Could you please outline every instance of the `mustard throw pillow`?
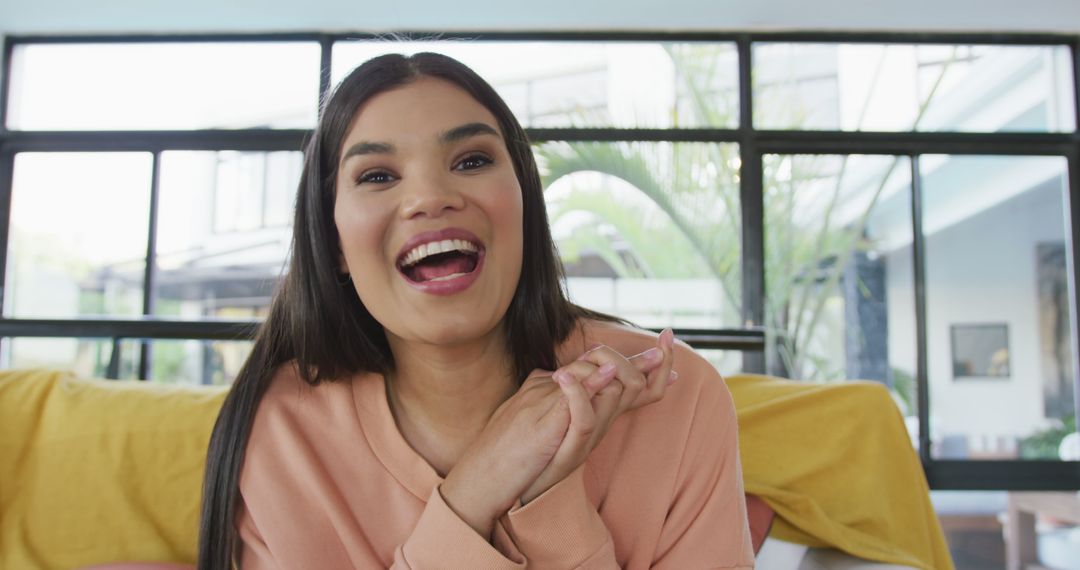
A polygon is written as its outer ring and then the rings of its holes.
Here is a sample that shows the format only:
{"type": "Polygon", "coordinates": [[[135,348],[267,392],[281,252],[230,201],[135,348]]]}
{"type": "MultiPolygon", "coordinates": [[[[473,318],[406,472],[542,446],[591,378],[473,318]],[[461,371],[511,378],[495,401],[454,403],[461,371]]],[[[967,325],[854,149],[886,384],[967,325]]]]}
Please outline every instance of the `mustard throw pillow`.
{"type": "Polygon", "coordinates": [[[0,371],[0,568],[70,568],[116,561],[169,561],[191,563],[195,562],[202,478],[210,433],[227,389],[222,387],[181,387],[138,382],[81,379],[65,372],[41,370],[0,371]]]}

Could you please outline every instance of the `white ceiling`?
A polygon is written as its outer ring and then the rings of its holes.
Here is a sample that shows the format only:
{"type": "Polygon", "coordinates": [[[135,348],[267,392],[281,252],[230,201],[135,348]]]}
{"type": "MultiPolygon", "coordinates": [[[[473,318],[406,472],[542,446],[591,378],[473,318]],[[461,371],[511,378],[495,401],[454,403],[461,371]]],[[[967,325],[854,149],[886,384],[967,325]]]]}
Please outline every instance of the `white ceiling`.
{"type": "Polygon", "coordinates": [[[1080,33],[1080,0],[913,0],[886,2],[868,0],[559,0],[450,2],[441,0],[195,0],[0,0],[0,34],[318,31],[455,30],[752,30],[756,31],[793,30],[1011,31],[1080,33]]]}

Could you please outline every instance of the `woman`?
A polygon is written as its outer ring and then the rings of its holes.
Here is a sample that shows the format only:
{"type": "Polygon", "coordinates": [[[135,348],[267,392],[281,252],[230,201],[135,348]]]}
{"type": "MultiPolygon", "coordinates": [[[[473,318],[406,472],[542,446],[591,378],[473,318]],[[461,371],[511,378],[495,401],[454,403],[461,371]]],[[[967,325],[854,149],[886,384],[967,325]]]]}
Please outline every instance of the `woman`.
{"type": "Polygon", "coordinates": [[[234,556],[243,568],[647,568],[753,567],[738,458],[734,411],[726,387],[710,365],[666,332],[657,337],[569,303],[560,287],[561,273],[548,227],[540,182],[525,133],[493,89],[464,65],[436,53],[375,58],[353,71],[329,98],[308,148],[297,203],[291,264],[250,356],[222,409],[209,448],[200,537],[200,568],[228,569],[234,556]]]}

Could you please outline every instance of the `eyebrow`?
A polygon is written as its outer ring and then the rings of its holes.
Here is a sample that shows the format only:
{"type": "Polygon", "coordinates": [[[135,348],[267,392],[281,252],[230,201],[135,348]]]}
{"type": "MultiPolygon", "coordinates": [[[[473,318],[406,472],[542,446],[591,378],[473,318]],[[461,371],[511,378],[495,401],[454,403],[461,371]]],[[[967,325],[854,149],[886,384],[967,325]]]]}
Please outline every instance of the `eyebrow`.
{"type": "Polygon", "coordinates": [[[459,126],[442,133],[439,137],[441,143],[446,144],[456,142],[470,137],[482,135],[490,135],[500,137],[499,133],[493,128],[485,123],[474,122],[459,126]]]}
{"type": "MultiPolygon", "coordinates": [[[[497,130],[485,123],[475,122],[452,128],[440,134],[438,138],[440,142],[445,145],[476,136],[485,135],[490,135],[501,138],[497,130]]],[[[342,163],[354,156],[372,154],[390,154],[395,152],[395,147],[391,143],[362,141],[351,146],[343,155],[341,161],[342,163]]]]}

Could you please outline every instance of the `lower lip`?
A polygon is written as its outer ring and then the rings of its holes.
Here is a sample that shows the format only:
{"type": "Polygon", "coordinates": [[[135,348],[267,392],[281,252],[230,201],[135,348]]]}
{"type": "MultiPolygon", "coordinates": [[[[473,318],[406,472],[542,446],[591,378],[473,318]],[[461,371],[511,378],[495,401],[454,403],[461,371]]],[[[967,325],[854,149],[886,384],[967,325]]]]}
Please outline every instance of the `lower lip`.
{"type": "Polygon", "coordinates": [[[478,277],[483,268],[486,255],[486,251],[481,251],[478,256],[476,267],[470,272],[451,279],[435,281],[416,282],[411,280],[399,271],[398,273],[405,282],[412,287],[424,293],[436,295],[451,295],[459,293],[467,289],[478,277]]]}

